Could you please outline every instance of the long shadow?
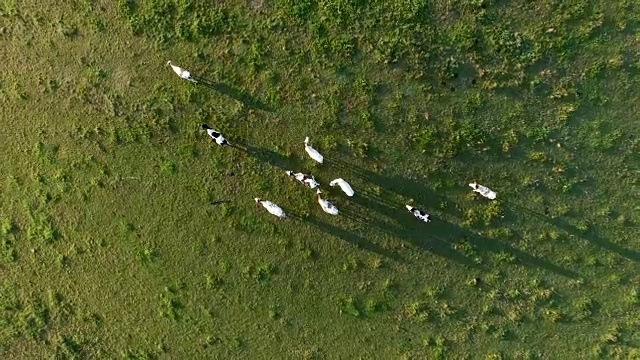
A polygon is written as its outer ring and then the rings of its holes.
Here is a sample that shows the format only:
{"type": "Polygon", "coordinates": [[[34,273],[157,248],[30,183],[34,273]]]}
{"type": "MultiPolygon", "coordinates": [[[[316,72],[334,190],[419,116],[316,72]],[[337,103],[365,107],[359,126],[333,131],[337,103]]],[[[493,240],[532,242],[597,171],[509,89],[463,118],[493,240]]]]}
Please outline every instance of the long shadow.
{"type": "Polygon", "coordinates": [[[269,112],[273,112],[275,110],[272,107],[265,103],[250,95],[245,91],[223,83],[217,82],[212,81],[205,78],[199,77],[194,77],[194,79],[198,81],[198,84],[201,84],[207,87],[232,98],[244,104],[246,107],[260,110],[269,112]]]}
{"type": "Polygon", "coordinates": [[[365,250],[376,253],[387,258],[400,262],[404,262],[404,259],[399,255],[391,251],[385,249],[350,231],[342,229],[322,221],[313,216],[308,217],[300,220],[310,224],[316,227],[326,233],[335,236],[344,240],[359,248],[365,249],[365,250]]]}
{"type": "Polygon", "coordinates": [[[424,243],[429,244],[429,251],[475,268],[483,268],[466,257],[454,251],[451,247],[451,243],[462,240],[471,244],[478,255],[486,255],[492,253],[507,253],[513,255],[516,259],[515,263],[543,269],[570,278],[579,278],[578,274],[539,257],[534,256],[498,240],[486,238],[477,233],[442,219],[435,218],[428,225],[417,222],[409,213],[403,220],[401,210],[396,213],[395,220],[403,225],[397,229],[382,229],[394,232],[403,239],[419,246],[424,243]],[[423,229],[416,229],[415,225],[407,224],[408,220],[414,222],[418,225],[423,226],[423,229]],[[437,243],[438,246],[432,245],[437,243]]]}
{"type": "MultiPolygon", "coordinates": [[[[399,238],[411,244],[415,247],[427,251],[469,267],[478,268],[483,268],[471,259],[455,250],[451,247],[452,241],[438,236],[438,232],[433,229],[430,224],[421,223],[414,218],[412,214],[407,211],[402,204],[395,206],[390,206],[389,203],[379,201],[375,198],[368,197],[362,194],[358,194],[350,199],[364,208],[381,214],[392,220],[395,224],[367,221],[366,226],[385,233],[391,236],[399,238]]],[[[358,214],[354,214],[353,217],[363,217],[358,214]]]]}
{"type": "Polygon", "coordinates": [[[270,164],[275,167],[279,168],[283,170],[295,170],[300,166],[296,160],[292,158],[267,149],[255,147],[237,141],[233,144],[235,144],[237,149],[246,153],[250,156],[256,158],[258,161],[263,162],[270,164]]]}
{"type": "MultiPolygon", "coordinates": [[[[379,202],[386,202],[391,206],[399,205],[404,206],[404,204],[393,204],[384,199],[384,193],[394,193],[403,197],[407,201],[411,198],[416,207],[428,207],[433,208],[443,202],[447,202],[448,198],[432,191],[426,186],[426,182],[419,182],[415,180],[397,176],[387,176],[376,173],[345,162],[339,159],[329,159],[325,162],[330,166],[338,168],[343,172],[353,177],[359,178],[365,182],[374,184],[383,189],[381,196],[372,195],[372,197],[376,197],[379,202]]],[[[450,215],[458,217],[462,214],[456,209],[450,206],[442,210],[450,215]]]]}
{"type": "Polygon", "coordinates": [[[468,241],[481,252],[488,253],[506,253],[514,255],[516,259],[516,263],[533,267],[541,268],[546,270],[569,278],[576,279],[580,278],[579,274],[554,264],[549,261],[539,257],[534,256],[505,243],[498,240],[486,238],[476,233],[460,227],[451,223],[445,223],[445,226],[442,227],[444,231],[458,232],[461,237],[468,241]]]}
{"type": "Polygon", "coordinates": [[[610,251],[614,252],[635,262],[640,262],[640,251],[632,250],[611,242],[601,237],[593,230],[587,231],[585,232],[578,229],[569,223],[564,218],[558,217],[555,218],[535,211],[516,204],[509,204],[528,214],[536,217],[551,224],[576,237],[585,239],[594,244],[610,251]]]}
{"type": "Polygon", "coordinates": [[[581,232],[581,231],[570,224],[565,220],[561,218],[557,218],[553,219],[549,219],[549,222],[561,229],[577,237],[581,237],[603,248],[616,253],[633,261],[636,262],[640,261],[640,252],[625,248],[619,245],[606,240],[601,237],[594,231],[581,232]]]}
{"type": "MultiPolygon", "coordinates": [[[[460,240],[464,240],[470,243],[479,255],[491,253],[508,253],[515,256],[517,263],[533,267],[542,268],[557,274],[571,278],[579,278],[578,274],[554,264],[546,260],[526,253],[512,246],[496,240],[488,239],[476,233],[449,222],[444,219],[434,219],[430,224],[423,224],[412,217],[404,208],[404,204],[395,204],[376,196],[370,197],[357,195],[351,199],[365,208],[375,211],[391,219],[398,225],[378,224],[370,224],[378,229],[397,236],[410,243],[439,255],[469,266],[481,267],[470,259],[451,248],[452,242],[460,240]]],[[[447,199],[426,189],[424,185],[412,180],[394,176],[389,177],[362,169],[356,166],[344,163],[339,160],[333,160],[332,163],[346,173],[360,178],[365,181],[373,183],[390,191],[408,198],[410,197],[418,201],[419,206],[431,206],[447,199]]]]}
{"type": "MultiPolygon", "coordinates": [[[[359,178],[366,182],[373,183],[385,190],[381,195],[360,192],[350,199],[363,207],[377,212],[393,220],[397,225],[378,223],[362,220],[366,225],[402,239],[422,249],[471,267],[480,268],[483,267],[450,247],[454,241],[465,240],[471,244],[480,255],[486,253],[508,253],[514,255],[518,263],[528,266],[542,268],[560,275],[572,278],[579,278],[578,274],[554,264],[544,259],[533,256],[500,241],[488,239],[476,233],[460,227],[443,219],[436,219],[428,224],[422,224],[405,211],[403,203],[396,203],[385,199],[384,192],[399,194],[407,199],[412,198],[417,205],[426,207],[446,201],[445,197],[433,192],[417,181],[396,176],[385,176],[342,161],[333,159],[327,162],[328,166],[336,167],[350,176],[359,178]]],[[[391,258],[398,255],[379,247],[354,233],[314,219],[304,219],[326,232],[339,237],[356,245],[391,258]]],[[[244,151],[262,161],[283,169],[297,169],[300,165],[292,159],[270,150],[245,146],[244,151]]],[[[448,210],[451,214],[458,215],[456,211],[448,210]]],[[[363,220],[367,217],[356,216],[363,220]]]]}

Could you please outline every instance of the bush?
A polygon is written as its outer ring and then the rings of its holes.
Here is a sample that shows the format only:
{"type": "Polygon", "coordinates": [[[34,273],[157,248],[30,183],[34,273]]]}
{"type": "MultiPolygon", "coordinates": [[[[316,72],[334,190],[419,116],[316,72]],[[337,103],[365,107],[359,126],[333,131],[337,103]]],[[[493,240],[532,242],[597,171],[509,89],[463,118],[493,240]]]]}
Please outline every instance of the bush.
{"type": "Polygon", "coordinates": [[[179,320],[182,315],[182,310],[184,307],[175,297],[174,292],[169,289],[165,289],[165,290],[160,296],[160,302],[159,311],[161,316],[169,318],[173,320],[179,320]]]}
{"type": "Polygon", "coordinates": [[[416,133],[412,135],[411,139],[414,143],[417,149],[423,151],[421,152],[426,152],[427,150],[431,150],[433,146],[437,140],[438,133],[434,126],[429,126],[420,130],[416,133]]]}
{"type": "Polygon", "coordinates": [[[353,316],[357,318],[363,316],[363,313],[360,308],[361,307],[357,300],[356,299],[352,297],[348,297],[348,298],[340,300],[340,313],[345,313],[349,315],[353,316]]]}
{"type": "Polygon", "coordinates": [[[15,231],[16,227],[12,220],[9,218],[5,218],[2,220],[1,231],[2,235],[7,235],[15,231]]]}
{"type": "Polygon", "coordinates": [[[32,218],[32,223],[27,229],[26,235],[29,240],[41,242],[39,243],[43,244],[51,244],[59,238],[59,234],[57,230],[50,219],[46,214],[39,214],[32,218]]]}
{"type": "Polygon", "coordinates": [[[119,10],[128,20],[134,34],[143,34],[151,38],[161,45],[169,42],[183,40],[191,41],[206,40],[224,31],[229,25],[229,14],[219,7],[211,6],[210,2],[202,0],[151,0],[138,3],[133,0],[120,0],[118,4],[119,10]]]}
{"type": "Polygon", "coordinates": [[[532,151],[528,153],[527,156],[530,161],[540,162],[544,162],[546,160],[546,156],[544,152],[538,151],[532,151]]]}

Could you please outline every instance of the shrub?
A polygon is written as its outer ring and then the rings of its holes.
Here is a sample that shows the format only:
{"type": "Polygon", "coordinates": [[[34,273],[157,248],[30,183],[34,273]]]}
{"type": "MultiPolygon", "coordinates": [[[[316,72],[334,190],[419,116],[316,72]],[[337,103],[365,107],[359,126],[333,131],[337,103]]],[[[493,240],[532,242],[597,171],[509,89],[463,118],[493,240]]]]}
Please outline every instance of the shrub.
{"type": "Polygon", "coordinates": [[[335,136],[328,134],[330,135],[324,135],[321,139],[320,144],[321,142],[321,147],[323,150],[332,151],[337,149],[338,147],[338,142],[335,136]]]}
{"type": "Polygon", "coordinates": [[[454,243],[453,246],[454,249],[460,252],[464,255],[472,258],[476,256],[477,256],[477,254],[476,250],[473,245],[466,240],[461,240],[461,241],[454,243]]]}
{"type": "Polygon", "coordinates": [[[342,267],[344,271],[354,271],[360,268],[361,265],[359,260],[357,258],[353,257],[348,260],[349,261],[344,262],[342,267]]]}
{"type": "MultiPolygon", "coordinates": [[[[468,227],[472,227],[476,222],[478,218],[478,216],[477,212],[473,209],[467,209],[464,213],[463,219],[462,221],[463,225],[467,226],[468,227]]],[[[474,193],[469,193],[469,196],[475,196],[474,193]]]]}
{"type": "Polygon", "coordinates": [[[348,139],[347,142],[348,147],[349,147],[355,156],[362,158],[366,157],[369,150],[369,144],[363,141],[358,139],[356,140],[352,140],[348,139]]]}
{"type": "Polygon", "coordinates": [[[440,304],[439,302],[440,310],[440,317],[443,318],[448,318],[448,317],[456,314],[457,313],[457,309],[448,303],[446,302],[441,302],[440,304]]]}
{"type": "Polygon", "coordinates": [[[616,343],[620,340],[621,334],[620,330],[618,326],[613,326],[602,336],[602,340],[610,344],[616,343]]]}
{"type": "Polygon", "coordinates": [[[15,231],[16,227],[13,221],[9,218],[5,218],[2,220],[1,231],[2,235],[7,235],[15,231]]]}
{"type": "Polygon", "coordinates": [[[273,275],[277,272],[277,267],[272,264],[264,264],[259,267],[256,270],[253,276],[256,281],[260,283],[264,283],[270,280],[273,275]]]}
{"type": "Polygon", "coordinates": [[[169,160],[167,160],[163,162],[161,166],[161,171],[166,174],[171,175],[175,174],[177,170],[177,165],[173,162],[169,160]]]}
{"type": "Polygon", "coordinates": [[[527,156],[530,161],[540,162],[544,162],[546,160],[546,156],[544,152],[538,151],[532,151],[528,153],[527,156]]]}
{"type": "Polygon", "coordinates": [[[43,244],[51,244],[59,238],[59,234],[57,230],[50,219],[48,215],[44,214],[38,214],[32,217],[32,224],[28,226],[26,234],[28,239],[33,241],[37,241],[43,244]]]}
{"type": "Polygon", "coordinates": [[[364,305],[364,309],[367,314],[379,313],[388,309],[388,305],[383,302],[379,301],[375,299],[367,299],[364,305]]]}
{"type": "Polygon", "coordinates": [[[147,245],[139,252],[138,257],[140,261],[146,263],[154,261],[158,256],[158,252],[154,245],[147,245]]]}
{"type": "Polygon", "coordinates": [[[516,258],[513,254],[511,254],[504,252],[499,252],[493,256],[494,260],[502,263],[511,264],[515,263],[517,259],[516,258]]]}
{"type": "Polygon", "coordinates": [[[160,294],[160,302],[159,311],[161,316],[169,318],[173,320],[179,320],[181,317],[181,312],[184,307],[175,297],[174,292],[169,289],[165,288],[164,292],[160,294]]]}
{"type": "Polygon", "coordinates": [[[640,303],[640,290],[637,288],[635,288],[630,290],[630,291],[626,297],[627,302],[632,305],[639,305],[640,303]]]}
{"type": "Polygon", "coordinates": [[[548,321],[554,323],[563,321],[565,316],[562,312],[556,309],[547,309],[543,311],[543,318],[548,321]]]}
{"type": "Polygon", "coordinates": [[[182,40],[190,41],[205,40],[224,31],[231,23],[229,18],[230,14],[220,7],[212,6],[209,2],[201,0],[151,0],[138,3],[132,0],[120,0],[118,6],[120,13],[128,19],[131,30],[135,34],[143,34],[152,39],[158,44],[164,44],[175,41],[182,40]]]}
{"type": "Polygon", "coordinates": [[[510,151],[518,142],[518,138],[516,133],[515,130],[511,129],[504,135],[504,139],[502,143],[502,151],[506,153],[510,151]]]}
{"type": "Polygon", "coordinates": [[[45,334],[49,327],[51,321],[49,309],[38,299],[33,299],[27,302],[18,314],[14,324],[18,333],[32,339],[40,339],[45,334]]]}
{"type": "Polygon", "coordinates": [[[425,302],[419,301],[415,301],[405,306],[404,311],[405,315],[410,319],[415,319],[421,322],[425,322],[429,320],[429,311],[427,306],[425,302]]]}
{"type": "Polygon", "coordinates": [[[434,126],[429,126],[420,130],[416,133],[412,135],[410,139],[415,145],[417,149],[426,152],[427,150],[431,150],[433,146],[437,140],[437,131],[434,126]]]}
{"type": "Polygon", "coordinates": [[[573,316],[572,314],[573,319],[578,321],[586,319],[590,317],[597,307],[597,303],[593,300],[589,298],[582,298],[574,301],[573,306],[573,316]]]}
{"type": "MultiPolygon", "coordinates": [[[[497,201],[491,201],[485,208],[483,213],[483,217],[485,225],[489,225],[492,221],[498,218],[502,218],[504,214],[499,202],[497,201]]],[[[510,234],[508,233],[508,231],[506,235],[510,234]]]]}
{"type": "Polygon", "coordinates": [[[348,297],[348,298],[340,300],[340,313],[345,313],[349,315],[353,316],[357,318],[363,316],[363,314],[360,308],[360,305],[356,299],[352,297],[348,297]]]}
{"type": "Polygon", "coordinates": [[[58,335],[55,340],[56,358],[66,358],[70,359],[83,358],[87,356],[83,352],[83,347],[80,340],[78,338],[71,336],[62,336],[58,335]]]}

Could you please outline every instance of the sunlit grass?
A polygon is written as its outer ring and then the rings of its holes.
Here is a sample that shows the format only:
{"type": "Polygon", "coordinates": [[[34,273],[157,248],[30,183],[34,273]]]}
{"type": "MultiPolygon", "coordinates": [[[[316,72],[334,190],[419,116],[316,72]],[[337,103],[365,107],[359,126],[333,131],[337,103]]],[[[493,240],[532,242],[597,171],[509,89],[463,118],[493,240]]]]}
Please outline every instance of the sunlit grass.
{"type": "Polygon", "coordinates": [[[74,2],[5,1],[0,7],[5,54],[0,82],[2,163],[0,230],[0,355],[4,358],[461,358],[634,358],[639,343],[637,206],[633,195],[637,184],[639,43],[634,31],[640,21],[638,5],[628,2],[473,2],[231,1],[217,4],[196,0],[120,0],[113,4],[86,0],[74,2]],[[336,218],[323,213],[310,190],[284,176],[284,169],[313,173],[342,213],[336,218]],[[274,201],[292,216],[281,222],[254,205],[256,195],[274,201]],[[200,129],[202,122],[215,126],[238,148],[215,146],[200,129]],[[182,80],[164,65],[168,59],[186,68],[202,81],[199,85],[182,80]],[[357,195],[351,199],[325,184],[340,176],[353,185],[357,195]],[[302,149],[305,135],[327,159],[323,166],[311,161],[302,149]],[[486,201],[466,185],[475,180],[498,192],[497,201],[486,201]],[[418,223],[403,207],[409,202],[433,215],[432,224],[418,223]]]}

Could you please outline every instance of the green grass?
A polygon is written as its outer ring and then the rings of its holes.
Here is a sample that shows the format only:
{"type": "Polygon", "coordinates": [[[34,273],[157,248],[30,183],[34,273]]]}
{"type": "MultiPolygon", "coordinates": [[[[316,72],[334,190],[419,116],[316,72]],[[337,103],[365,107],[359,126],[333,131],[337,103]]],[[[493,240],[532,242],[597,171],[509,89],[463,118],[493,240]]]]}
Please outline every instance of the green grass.
{"type": "Polygon", "coordinates": [[[35,1],[0,1],[3,70],[0,76],[2,167],[0,182],[0,358],[278,358],[471,358],[512,359],[559,358],[637,358],[640,354],[640,252],[638,207],[640,39],[640,8],[635,1],[354,1],[227,1],[214,4],[203,0],[35,1]],[[353,185],[357,196],[348,199],[337,189],[326,189],[326,196],[342,210],[337,218],[323,213],[310,192],[283,174],[288,169],[313,173],[322,185],[340,176],[353,185]],[[199,127],[206,122],[223,132],[239,149],[215,147],[199,127]],[[252,202],[258,195],[280,204],[291,218],[280,222],[252,202]],[[164,65],[170,59],[202,80],[198,86],[180,79],[164,65]],[[466,186],[474,180],[498,192],[498,200],[489,203],[466,186]],[[326,158],[324,165],[314,164],[302,150],[305,135],[326,158]],[[418,223],[403,207],[410,202],[433,216],[431,224],[418,223]]]}

